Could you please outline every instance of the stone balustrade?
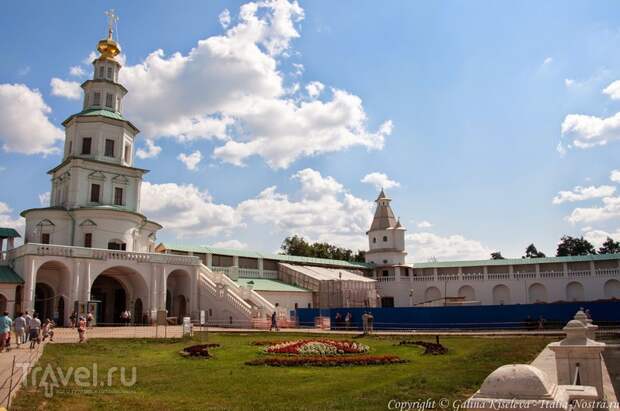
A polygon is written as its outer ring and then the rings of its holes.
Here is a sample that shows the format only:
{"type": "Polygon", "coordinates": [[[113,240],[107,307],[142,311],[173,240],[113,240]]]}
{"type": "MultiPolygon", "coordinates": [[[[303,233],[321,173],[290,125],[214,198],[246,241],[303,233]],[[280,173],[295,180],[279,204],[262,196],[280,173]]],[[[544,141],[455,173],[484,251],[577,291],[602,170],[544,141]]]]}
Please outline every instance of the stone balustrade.
{"type": "Polygon", "coordinates": [[[616,269],[611,269],[580,270],[576,271],[543,271],[538,273],[534,272],[492,273],[473,273],[433,274],[413,276],[399,276],[383,277],[379,276],[375,278],[379,282],[383,281],[432,282],[459,281],[474,281],[497,280],[547,279],[574,278],[582,278],[595,276],[598,277],[616,277],[620,276],[620,268],[616,269]],[[384,278],[392,278],[389,280],[381,280],[384,278]]]}
{"type": "Polygon", "coordinates": [[[29,255],[46,256],[77,258],[86,258],[96,260],[120,260],[131,261],[141,263],[158,263],[174,265],[185,265],[196,266],[202,264],[198,257],[169,254],[135,252],[131,251],[113,250],[91,248],[67,246],[45,244],[29,243],[11,250],[7,254],[7,259],[12,260],[29,255]]]}

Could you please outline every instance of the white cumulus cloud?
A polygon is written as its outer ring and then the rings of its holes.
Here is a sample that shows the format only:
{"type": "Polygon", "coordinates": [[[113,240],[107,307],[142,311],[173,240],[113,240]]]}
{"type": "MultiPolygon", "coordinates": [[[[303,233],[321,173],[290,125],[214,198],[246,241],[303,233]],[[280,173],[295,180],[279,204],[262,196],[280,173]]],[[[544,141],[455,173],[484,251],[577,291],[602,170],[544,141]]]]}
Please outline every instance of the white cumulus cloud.
{"type": "Polygon", "coordinates": [[[182,185],[174,183],[155,184],[148,182],[144,182],[141,187],[141,209],[143,213],[153,220],[161,224],[179,237],[195,237],[225,234],[240,226],[240,222],[234,208],[223,204],[215,204],[207,191],[202,191],[192,184],[182,185]]]}
{"type": "Polygon", "coordinates": [[[586,200],[590,199],[610,196],[616,191],[615,187],[607,185],[602,185],[600,186],[587,186],[589,187],[576,186],[572,191],[560,191],[557,196],[553,197],[552,204],[560,204],[568,202],[573,202],[586,200]]]}
{"type": "Polygon", "coordinates": [[[416,226],[419,228],[431,228],[433,224],[428,221],[424,220],[417,223],[416,226]]]}
{"type": "Polygon", "coordinates": [[[566,116],[561,126],[562,138],[568,140],[570,145],[582,149],[605,145],[613,141],[620,140],[620,112],[609,117],[603,118],[595,116],[576,114],[570,114],[566,116]]]}
{"type": "Polygon", "coordinates": [[[603,230],[596,230],[590,229],[588,230],[584,230],[584,238],[590,242],[596,247],[600,247],[607,239],[607,238],[611,238],[617,241],[620,240],[620,229],[618,229],[614,232],[610,232],[603,230]]]}
{"type": "Polygon", "coordinates": [[[441,236],[436,234],[425,232],[406,234],[408,258],[417,261],[427,261],[432,259],[443,260],[464,260],[489,259],[492,250],[475,240],[468,239],[461,235],[457,235],[441,236]]]}
{"type": "Polygon", "coordinates": [[[52,78],[50,82],[51,88],[52,86],[51,95],[58,96],[73,100],[79,100],[82,95],[82,90],[79,83],[71,81],[67,81],[57,78],[52,78]]]}
{"type": "Polygon", "coordinates": [[[306,85],[306,92],[307,90],[309,96],[313,98],[315,98],[319,96],[324,89],[325,88],[324,84],[318,81],[313,81],[306,85]]]}
{"type": "Polygon", "coordinates": [[[136,152],[136,156],[142,159],[153,158],[158,156],[162,149],[154,143],[150,138],[145,141],[145,147],[139,148],[136,152]]]}
{"type": "Polygon", "coordinates": [[[608,96],[613,100],[619,100],[620,98],[620,80],[616,80],[610,84],[603,90],[603,94],[604,94],[608,96]]]}
{"type": "Polygon", "coordinates": [[[188,154],[180,153],[177,158],[179,160],[184,163],[187,169],[193,171],[197,169],[198,165],[202,159],[202,153],[197,149],[194,153],[188,154]]]}
{"type": "Polygon", "coordinates": [[[59,152],[55,144],[65,136],[62,130],[52,124],[48,117],[52,110],[46,103],[38,90],[33,90],[22,84],[0,84],[0,125],[0,138],[4,150],[10,152],[17,152],[25,154],[49,154],[59,152]]]}
{"type": "Polygon", "coordinates": [[[610,174],[610,180],[614,182],[620,183],[620,169],[616,170],[612,170],[610,174]]]}
{"type": "MultiPolygon", "coordinates": [[[[392,132],[392,122],[386,121],[376,130],[369,130],[361,98],[348,91],[335,88],[325,91],[322,101],[314,99],[310,101],[295,99],[284,86],[284,74],[279,69],[279,62],[290,53],[291,41],[300,35],[297,27],[304,15],[303,10],[295,0],[248,3],[240,7],[238,22],[222,34],[201,40],[186,54],[178,52],[167,55],[163,50],[157,50],[148,55],[142,63],[124,68],[121,72],[121,81],[130,91],[124,101],[126,114],[143,132],[147,138],[173,137],[179,140],[202,138],[221,140],[222,144],[215,148],[214,157],[234,165],[244,165],[248,157],[261,156],[272,168],[286,168],[298,158],[360,146],[369,149],[382,149],[385,137],[392,132]]],[[[319,92],[318,82],[313,85],[312,93],[319,92]]]]}
{"type": "Polygon", "coordinates": [[[0,201],[0,227],[15,228],[23,237],[25,225],[25,220],[21,217],[13,215],[13,209],[11,209],[7,203],[0,201]]]}
{"type": "Polygon", "coordinates": [[[218,19],[221,25],[224,29],[228,28],[231,22],[231,15],[229,9],[225,9],[219,14],[218,19]]]}
{"type": "Polygon", "coordinates": [[[70,75],[76,77],[82,77],[86,75],[86,73],[84,69],[80,66],[72,66],[71,68],[70,66],[69,73],[70,75]]]}
{"type": "Polygon", "coordinates": [[[230,239],[232,240],[227,240],[216,242],[210,245],[213,247],[220,248],[241,249],[246,249],[248,248],[248,244],[235,239],[230,239]]]}
{"type": "Polygon", "coordinates": [[[51,195],[49,191],[47,192],[45,192],[38,195],[39,202],[42,207],[49,207],[50,205],[51,195]]]}
{"type": "Polygon", "coordinates": [[[602,205],[590,207],[575,208],[567,218],[568,221],[574,224],[577,223],[590,223],[608,220],[620,217],[620,197],[606,197],[602,199],[602,205]]]}
{"type": "Polygon", "coordinates": [[[401,186],[399,182],[389,179],[387,175],[383,173],[373,172],[368,174],[361,179],[361,182],[373,185],[377,190],[384,189],[388,189],[401,186]]]}
{"type": "Polygon", "coordinates": [[[244,221],[267,225],[283,236],[294,234],[302,235],[312,241],[326,241],[354,249],[364,249],[366,245],[365,232],[371,223],[372,217],[373,203],[354,196],[346,191],[343,186],[331,177],[324,177],[314,170],[306,168],[292,177],[300,182],[301,187],[298,198],[293,198],[287,194],[278,192],[277,187],[273,186],[265,189],[256,197],[241,202],[237,208],[244,221]]]}

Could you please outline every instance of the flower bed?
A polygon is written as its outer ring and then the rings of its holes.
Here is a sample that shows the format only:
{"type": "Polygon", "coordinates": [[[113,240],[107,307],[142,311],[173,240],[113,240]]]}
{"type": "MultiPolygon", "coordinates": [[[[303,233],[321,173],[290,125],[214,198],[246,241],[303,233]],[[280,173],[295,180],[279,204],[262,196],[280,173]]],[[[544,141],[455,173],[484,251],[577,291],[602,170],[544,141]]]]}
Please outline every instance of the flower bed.
{"type": "Polygon", "coordinates": [[[203,344],[186,347],[182,351],[178,352],[183,356],[190,357],[195,357],[210,358],[209,349],[214,348],[220,347],[220,345],[216,343],[212,343],[208,344],[203,344]]]}
{"type": "Polygon", "coordinates": [[[425,348],[424,354],[438,355],[442,355],[447,353],[447,348],[442,345],[442,344],[416,340],[417,341],[405,340],[404,341],[400,341],[399,345],[415,345],[420,346],[425,348]]]}
{"type": "Polygon", "coordinates": [[[374,365],[396,364],[408,362],[398,357],[390,355],[358,355],[354,356],[303,356],[295,357],[291,356],[285,357],[272,357],[259,359],[246,362],[246,365],[256,366],[260,365],[271,366],[325,366],[329,367],[334,366],[374,365]]]}
{"type": "Polygon", "coordinates": [[[284,354],[310,356],[333,356],[347,354],[361,354],[369,352],[369,347],[360,343],[349,341],[343,341],[324,339],[313,339],[311,340],[302,340],[286,341],[267,346],[263,351],[268,354],[284,354]]]}

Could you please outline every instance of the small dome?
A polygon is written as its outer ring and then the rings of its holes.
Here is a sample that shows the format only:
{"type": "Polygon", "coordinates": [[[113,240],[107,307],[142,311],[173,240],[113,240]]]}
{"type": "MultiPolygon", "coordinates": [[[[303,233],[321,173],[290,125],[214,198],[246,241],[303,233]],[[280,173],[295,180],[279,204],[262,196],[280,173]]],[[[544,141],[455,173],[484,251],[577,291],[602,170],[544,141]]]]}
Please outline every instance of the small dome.
{"type": "Polygon", "coordinates": [[[481,397],[510,399],[514,398],[525,399],[547,399],[552,397],[557,386],[550,381],[547,375],[541,370],[530,365],[522,364],[509,364],[498,368],[488,376],[484,381],[477,396],[481,397]]]}
{"type": "Polygon", "coordinates": [[[584,311],[580,310],[575,314],[574,319],[574,320],[578,320],[582,322],[584,322],[587,320],[587,316],[584,311]]]}

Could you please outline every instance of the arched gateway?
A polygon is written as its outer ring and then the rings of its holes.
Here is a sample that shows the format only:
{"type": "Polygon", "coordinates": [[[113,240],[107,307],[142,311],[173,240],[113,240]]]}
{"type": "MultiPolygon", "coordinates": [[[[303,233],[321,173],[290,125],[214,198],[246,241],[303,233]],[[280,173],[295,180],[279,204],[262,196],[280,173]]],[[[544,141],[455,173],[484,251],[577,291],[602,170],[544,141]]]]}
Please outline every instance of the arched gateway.
{"type": "MultiPolygon", "coordinates": [[[[144,279],[140,273],[130,268],[118,266],[106,269],[95,278],[90,288],[90,296],[89,307],[95,311],[94,314],[97,324],[109,325],[121,323],[121,315],[123,311],[127,310],[131,313],[132,317],[138,312],[141,317],[142,307],[142,302],[148,298],[148,288],[144,279]],[[136,310],[136,305],[140,307],[139,311],[136,310]]],[[[141,318],[132,318],[132,322],[138,322],[142,320],[141,318]]]]}

